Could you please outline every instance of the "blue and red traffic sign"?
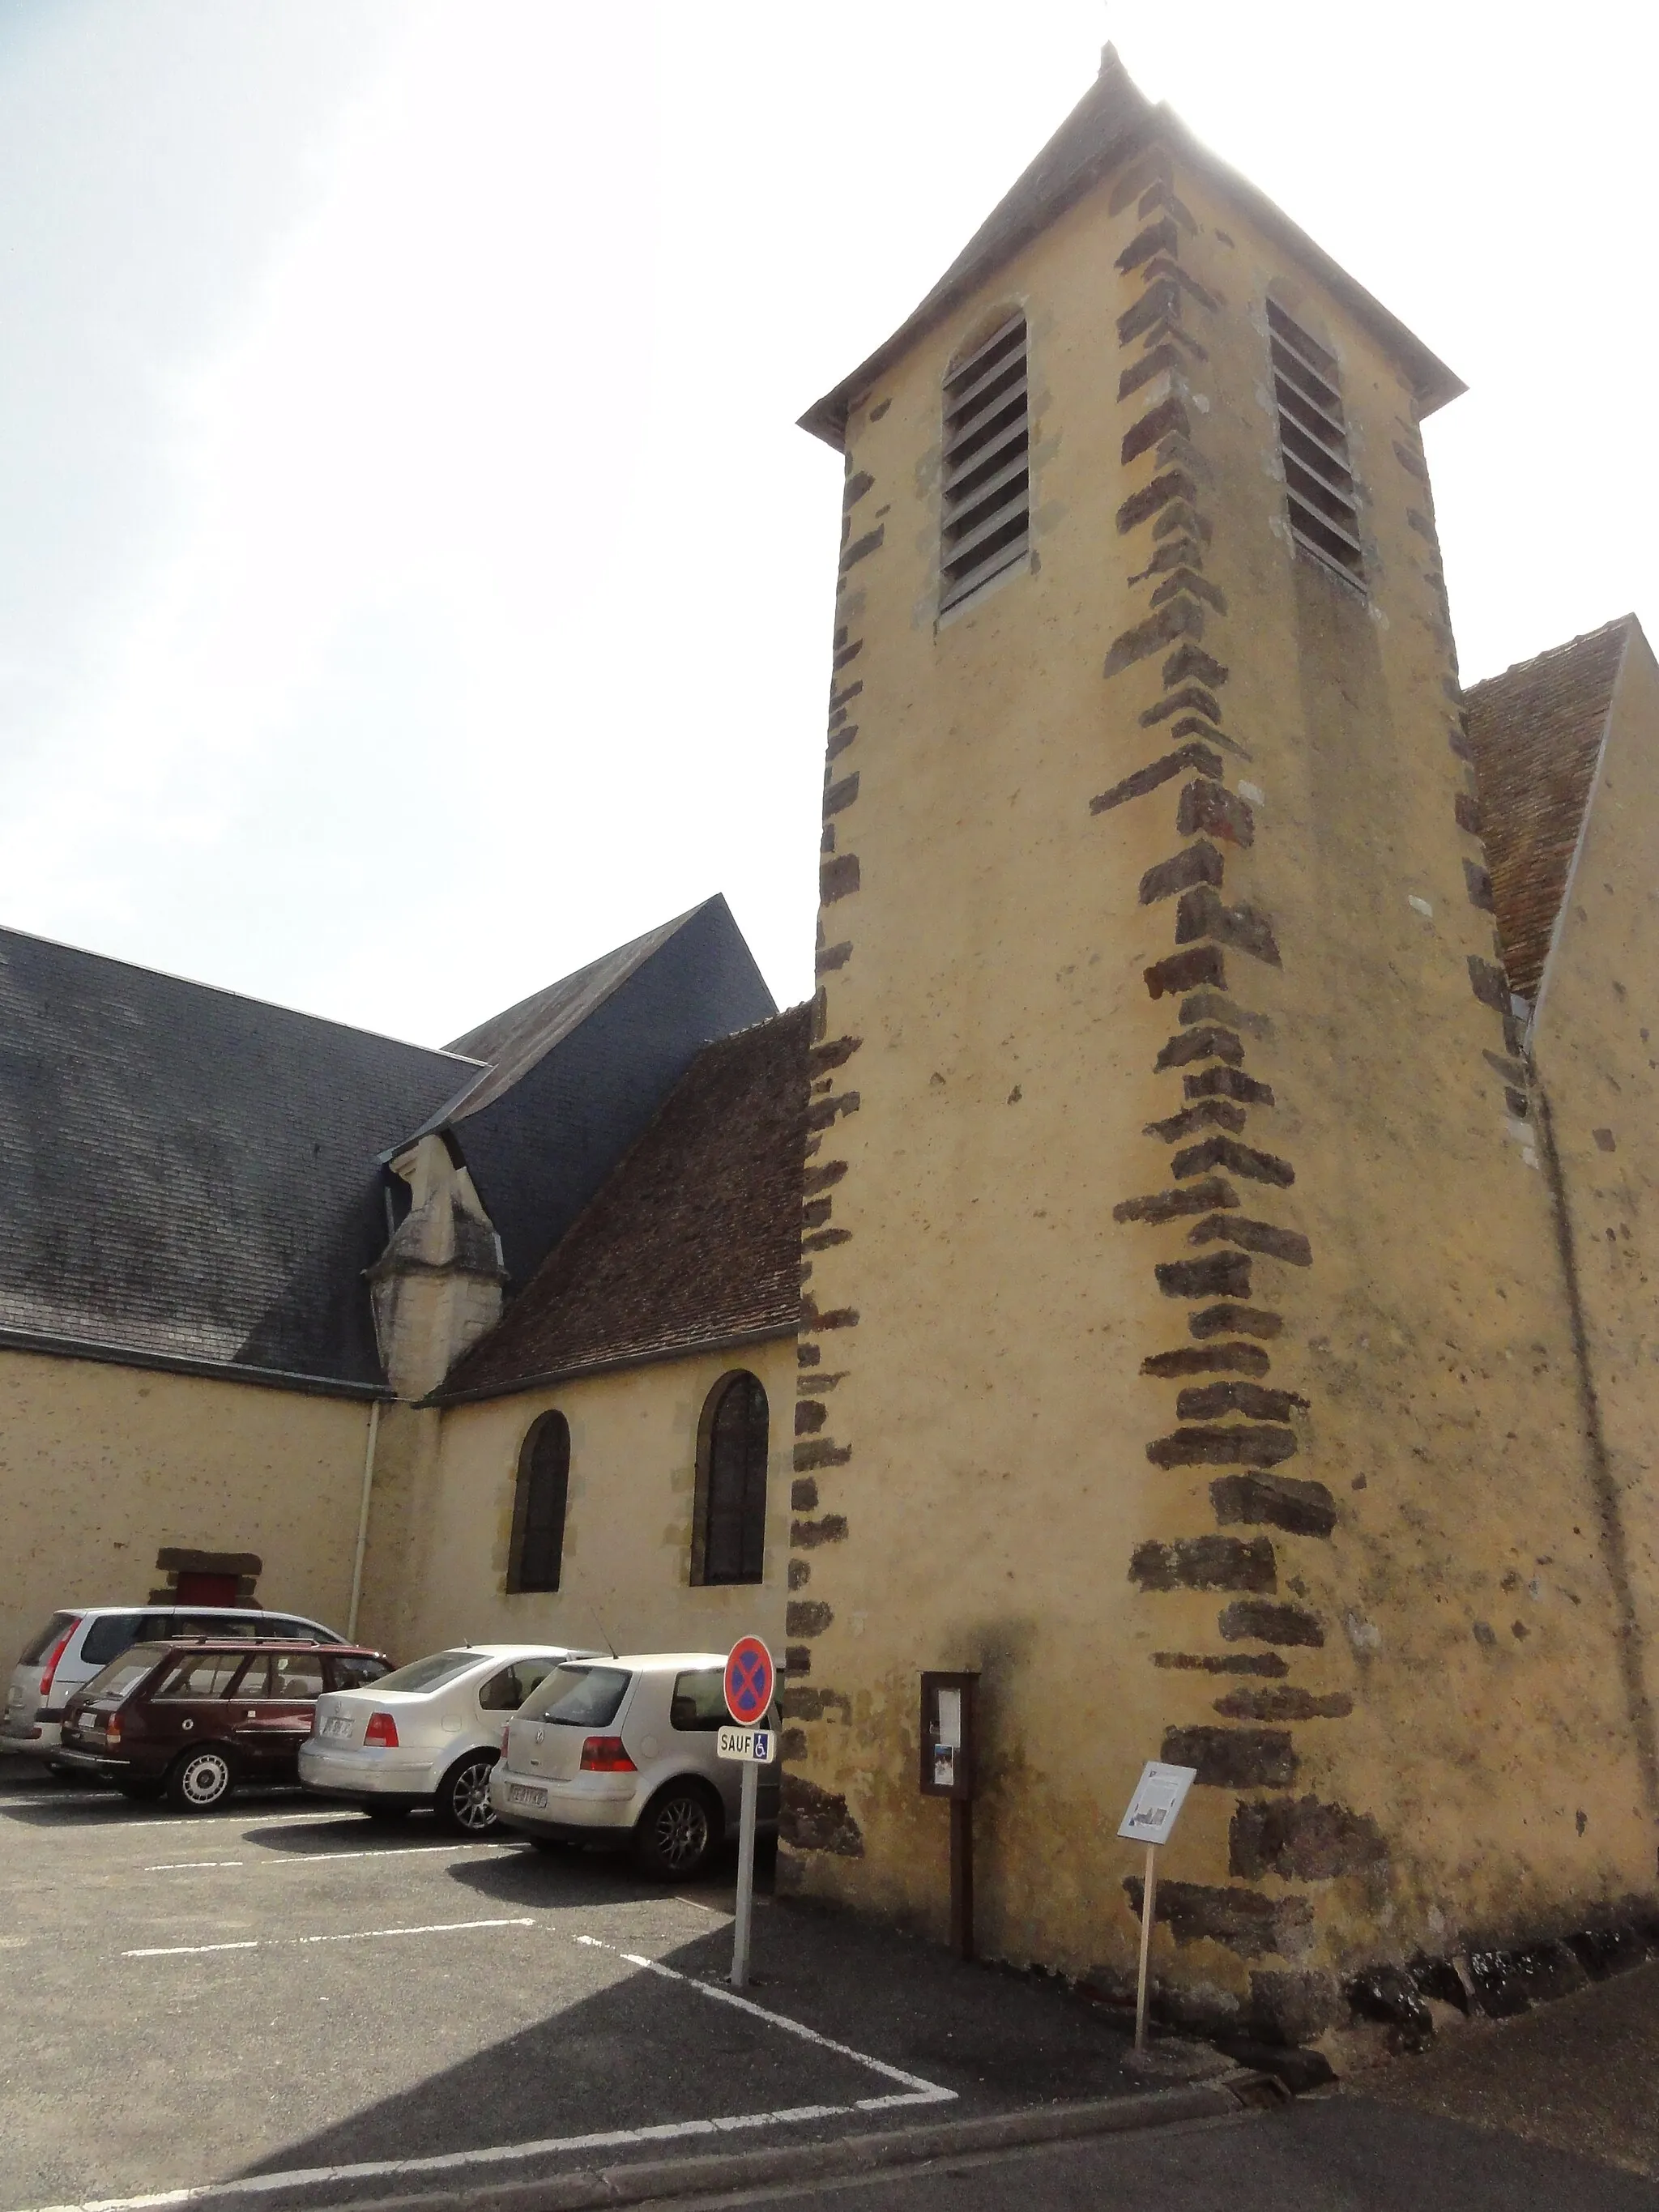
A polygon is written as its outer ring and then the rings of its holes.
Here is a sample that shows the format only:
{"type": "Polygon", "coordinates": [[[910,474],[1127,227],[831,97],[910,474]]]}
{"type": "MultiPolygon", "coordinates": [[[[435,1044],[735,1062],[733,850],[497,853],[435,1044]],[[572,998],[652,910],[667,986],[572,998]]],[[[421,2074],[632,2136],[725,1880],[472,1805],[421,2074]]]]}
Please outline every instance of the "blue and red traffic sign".
{"type": "Polygon", "coordinates": [[[771,1704],[775,1687],[775,1667],[769,1650],[759,1638],[751,1635],[742,1638],[731,1650],[723,1679],[726,1705],[733,1719],[740,1727],[752,1727],[762,1721],[771,1704]]]}

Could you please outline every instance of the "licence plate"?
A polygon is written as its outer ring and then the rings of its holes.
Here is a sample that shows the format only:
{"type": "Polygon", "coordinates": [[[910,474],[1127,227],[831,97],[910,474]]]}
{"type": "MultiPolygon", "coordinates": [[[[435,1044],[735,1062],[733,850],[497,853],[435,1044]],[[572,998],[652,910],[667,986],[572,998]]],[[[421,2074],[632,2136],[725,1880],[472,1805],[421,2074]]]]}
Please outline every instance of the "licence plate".
{"type": "Polygon", "coordinates": [[[331,1716],[325,1719],[320,1733],[322,1736],[336,1738],[349,1736],[353,1732],[354,1723],[349,1716],[331,1716]]]}
{"type": "Polygon", "coordinates": [[[544,1808],[548,1802],[546,1788],[519,1784],[509,1784],[507,1795],[509,1804],[544,1808]]]}

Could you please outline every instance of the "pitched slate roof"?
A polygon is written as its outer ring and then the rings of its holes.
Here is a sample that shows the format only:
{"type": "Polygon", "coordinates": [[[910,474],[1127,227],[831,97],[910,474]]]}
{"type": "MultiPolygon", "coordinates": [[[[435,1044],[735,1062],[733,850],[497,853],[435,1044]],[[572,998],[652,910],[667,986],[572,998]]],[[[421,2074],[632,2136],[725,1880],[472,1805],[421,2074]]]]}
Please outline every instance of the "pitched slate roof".
{"type": "Polygon", "coordinates": [[[0,930],[0,1332],[100,1349],[374,1387],[380,1375],[362,1273],[386,1243],[379,1152],[391,1134],[422,1121],[473,1076],[475,1063],[14,932],[0,930]]]}
{"type": "Polygon", "coordinates": [[[801,1006],[710,1045],[700,1053],[637,1143],[494,1329],[455,1366],[438,1395],[444,1402],[494,1395],[604,1367],[794,1332],[799,1324],[801,1192],[811,1008],[801,1006]]]}
{"type": "Polygon", "coordinates": [[[1531,1002],[1536,998],[1589,799],[1616,684],[1636,622],[1629,615],[1469,688],[1465,696],[1466,724],[1475,754],[1481,828],[1492,875],[1497,926],[1511,989],[1531,1002]]]}
{"type": "Polygon", "coordinates": [[[800,418],[800,426],[840,448],[850,405],[872,382],[1107,173],[1153,139],[1169,143],[1209,176],[1340,300],[1407,371],[1425,416],[1467,388],[1413,334],[1255,187],[1201,144],[1165,104],[1151,104],[1132,81],[1112,46],[1103,48],[1098,78],[942,276],[898,330],[800,418]]]}
{"type": "Polygon", "coordinates": [[[704,1045],[775,1013],[775,1001],[723,897],[716,896],[482,1024],[451,1047],[489,1063],[465,1091],[431,1119],[460,1152],[498,1235],[511,1283],[524,1285],[563,1235],[704,1045]]]}

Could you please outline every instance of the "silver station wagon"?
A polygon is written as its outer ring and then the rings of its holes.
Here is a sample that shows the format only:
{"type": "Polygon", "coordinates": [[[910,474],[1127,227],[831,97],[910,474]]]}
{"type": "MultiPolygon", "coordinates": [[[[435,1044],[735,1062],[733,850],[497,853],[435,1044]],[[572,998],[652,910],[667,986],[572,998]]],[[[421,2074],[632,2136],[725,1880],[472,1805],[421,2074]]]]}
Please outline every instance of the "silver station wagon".
{"type": "Polygon", "coordinates": [[[443,1650],[386,1674],[363,1692],[337,1692],[319,1698],[313,1733],[299,1750],[299,1779],[307,1790],[355,1802],[373,1819],[398,1819],[417,1807],[428,1807],[453,1831],[477,1835],[495,1825],[488,1786],[508,1716],[572,1654],[565,1646],[493,1642],[443,1650]]]}
{"type": "MultiPolygon", "coordinates": [[[[738,1818],[741,1766],[717,1757],[717,1731],[731,1723],[724,1701],[725,1655],[696,1652],[582,1658],[562,1664],[508,1724],[501,1759],[489,1778],[489,1798],[503,1824],[545,1848],[568,1843],[631,1847],[641,1869],[656,1880],[684,1881],[698,1872],[738,1818]]],[[[762,1830],[776,1830],[779,1806],[778,1766],[760,1769],[758,1813],[762,1830]]],[[[775,1706],[766,1725],[778,1725],[775,1706]]]]}

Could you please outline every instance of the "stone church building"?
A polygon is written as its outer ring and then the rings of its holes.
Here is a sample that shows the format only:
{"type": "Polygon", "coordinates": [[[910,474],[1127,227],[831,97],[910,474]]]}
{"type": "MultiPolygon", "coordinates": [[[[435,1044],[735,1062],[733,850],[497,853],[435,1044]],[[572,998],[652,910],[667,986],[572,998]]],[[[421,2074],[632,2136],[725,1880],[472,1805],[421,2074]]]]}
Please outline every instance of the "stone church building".
{"type": "Polygon", "coordinates": [[[804,419],[845,458],[813,1005],[780,1015],[718,898],[432,1053],[10,935],[0,939],[0,1468],[12,1548],[0,1565],[0,1626],[18,1643],[57,1604],[255,1590],[412,1653],[465,1633],[709,1648],[757,1627],[787,1658],[783,1887],[942,1932],[946,1814],[917,1791],[920,1670],[979,1674],[979,1945],[1118,1988],[1134,1961],[1134,1865],[1115,1825],[1144,1759],[1194,1765],[1200,1780],[1163,1862],[1154,1960],[1167,2007],[1301,2039],[1334,2022],[1357,1968],[1560,1935],[1659,1909],[1659,1502],[1655,1474],[1659,1054],[1659,668],[1630,617],[1464,691],[1459,680],[1419,425],[1462,389],[1442,362],[1272,204],[1137,92],[1109,49],[1097,82],[906,323],[804,419]]]}

